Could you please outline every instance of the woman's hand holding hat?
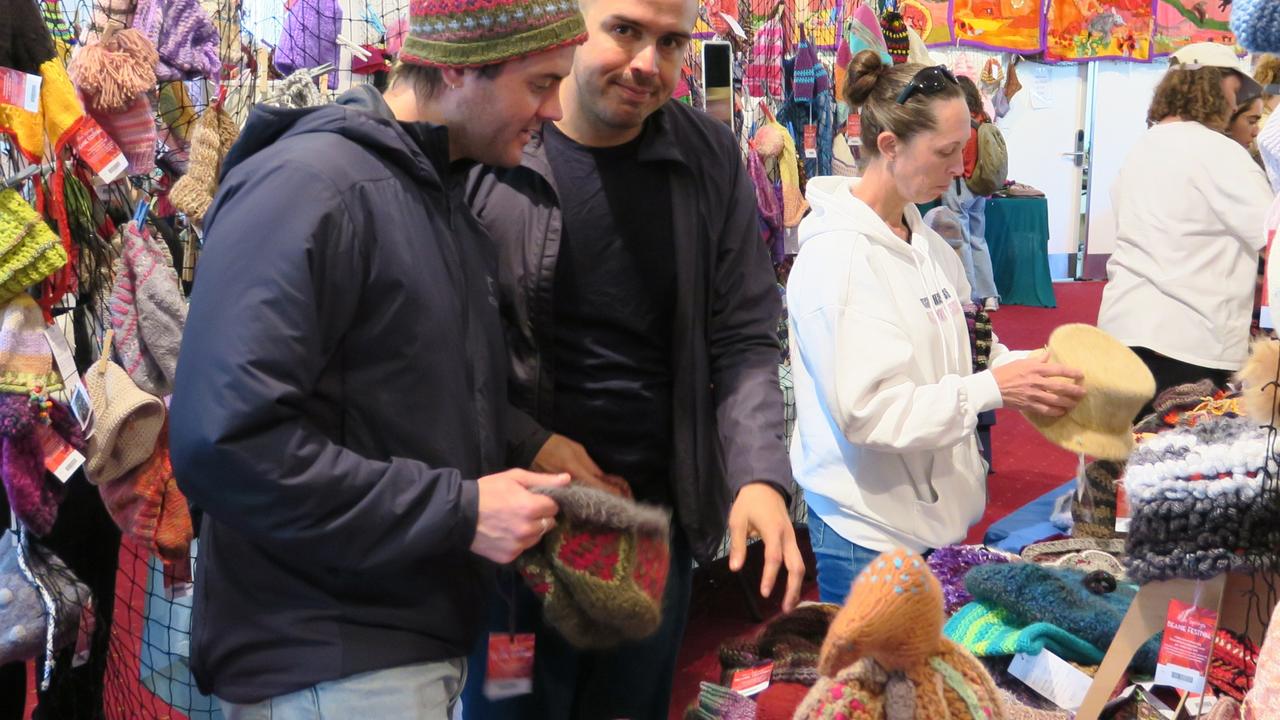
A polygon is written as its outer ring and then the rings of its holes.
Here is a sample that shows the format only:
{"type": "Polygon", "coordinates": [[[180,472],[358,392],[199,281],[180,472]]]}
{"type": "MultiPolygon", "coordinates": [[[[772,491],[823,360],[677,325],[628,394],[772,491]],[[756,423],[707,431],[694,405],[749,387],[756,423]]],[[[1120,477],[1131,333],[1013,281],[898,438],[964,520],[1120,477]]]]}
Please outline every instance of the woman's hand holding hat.
{"type": "Polygon", "coordinates": [[[1001,393],[1004,407],[1051,417],[1060,417],[1076,406],[1085,394],[1083,373],[1075,368],[1049,362],[1047,353],[1042,351],[1022,360],[1018,360],[991,370],[1001,393]]]}

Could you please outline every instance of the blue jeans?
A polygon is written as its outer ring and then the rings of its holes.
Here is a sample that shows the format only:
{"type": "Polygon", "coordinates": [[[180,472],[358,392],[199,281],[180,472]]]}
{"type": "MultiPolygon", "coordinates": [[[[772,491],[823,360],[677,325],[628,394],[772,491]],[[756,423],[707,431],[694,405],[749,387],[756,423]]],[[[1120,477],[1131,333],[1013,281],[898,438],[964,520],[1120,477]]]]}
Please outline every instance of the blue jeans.
{"type": "Polygon", "coordinates": [[[882,552],[851,543],[826,524],[810,506],[808,513],[808,526],[812,548],[816,559],[820,601],[827,603],[844,604],[852,585],[859,573],[882,552]]]}
{"type": "Polygon", "coordinates": [[[449,720],[459,699],[467,672],[465,660],[458,659],[448,661],[423,663],[364,673],[324,683],[302,690],[256,703],[239,704],[220,701],[223,716],[228,720],[320,720],[324,718],[402,718],[408,720],[449,720]]]}
{"type": "Polygon", "coordinates": [[[629,720],[667,720],[671,690],[688,614],[692,584],[692,553],[681,531],[675,533],[671,545],[671,558],[661,626],[653,636],[641,641],[623,643],[612,649],[597,651],[578,650],[542,620],[541,603],[514,571],[506,568],[500,573],[499,596],[492,602],[488,630],[469,660],[471,669],[462,702],[463,720],[609,720],[620,717],[629,720]],[[488,700],[483,693],[489,632],[506,632],[535,633],[533,693],[497,702],[488,700]]]}
{"type": "Polygon", "coordinates": [[[972,300],[979,302],[991,297],[1000,298],[995,283],[991,257],[985,236],[986,219],[985,214],[987,197],[974,195],[962,180],[950,184],[947,192],[941,198],[943,205],[958,215],[966,240],[960,248],[967,279],[971,288],[972,300]]]}

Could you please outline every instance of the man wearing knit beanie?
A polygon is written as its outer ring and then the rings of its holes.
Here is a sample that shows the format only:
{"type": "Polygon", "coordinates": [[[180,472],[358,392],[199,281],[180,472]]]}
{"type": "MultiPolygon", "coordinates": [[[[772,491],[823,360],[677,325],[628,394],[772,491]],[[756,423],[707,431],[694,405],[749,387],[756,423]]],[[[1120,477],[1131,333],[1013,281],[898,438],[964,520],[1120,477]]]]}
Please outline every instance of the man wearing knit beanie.
{"type": "Polygon", "coordinates": [[[727,527],[731,540],[730,567],[742,568],[749,535],[763,539],[766,560],[761,594],[772,594],[784,563],[787,570],[784,608],[796,605],[804,570],[787,507],[792,478],[784,442],[784,405],[778,379],[780,298],[766,248],[760,241],[754,192],[731,129],[701,112],[671,99],[697,16],[698,0],[583,0],[589,38],[575,56],[573,71],[561,88],[564,118],[544,124],[516,169],[479,169],[473,176],[468,198],[499,248],[501,306],[512,351],[512,401],[535,417],[539,427],[510,439],[533,470],[567,473],[596,486],[605,473],[624,477],[637,500],[675,509],[670,565],[662,624],[654,636],[604,651],[578,650],[541,620],[536,599],[516,582],[503,582],[504,593],[517,586],[514,608],[504,600],[493,606],[489,630],[508,630],[514,616],[518,631],[536,633],[533,694],[494,703],[482,694],[487,648],[476,648],[463,706],[469,720],[500,718],[665,718],[687,613],[693,557],[706,563],[718,552],[727,527]]]}
{"type": "Polygon", "coordinates": [[[205,244],[177,368],[171,426],[171,460],[181,490],[202,513],[190,666],[202,692],[217,696],[227,719],[349,717],[443,720],[452,714],[465,674],[465,656],[480,636],[496,563],[509,563],[553,527],[557,503],[529,488],[565,485],[570,477],[506,469],[506,434],[533,421],[507,409],[506,353],[494,289],[497,274],[488,239],[464,202],[461,162],[515,165],[532,130],[561,117],[558,88],[586,31],[576,7],[560,0],[415,0],[401,67],[385,98],[367,85],[346,92],[334,104],[300,110],[258,106],[223,163],[221,188],[205,216],[205,244]]]}

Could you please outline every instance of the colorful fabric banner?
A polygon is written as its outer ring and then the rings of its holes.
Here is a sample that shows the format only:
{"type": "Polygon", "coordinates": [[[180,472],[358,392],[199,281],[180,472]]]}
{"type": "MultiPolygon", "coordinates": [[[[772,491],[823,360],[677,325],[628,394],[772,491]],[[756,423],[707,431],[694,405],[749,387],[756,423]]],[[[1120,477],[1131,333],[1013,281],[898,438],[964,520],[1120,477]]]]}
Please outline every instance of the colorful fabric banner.
{"type": "MultiPolygon", "coordinates": [[[[1213,42],[1236,47],[1236,39],[1229,26],[1230,4],[1223,5],[1219,0],[1157,0],[1156,21],[1153,54],[1158,57],[1168,55],[1189,44],[1197,42],[1213,42]]],[[[1237,52],[1243,56],[1243,50],[1237,47],[1237,52]]]]}
{"type": "Polygon", "coordinates": [[[898,9],[904,19],[920,36],[928,46],[940,46],[951,45],[955,39],[951,14],[951,2],[947,0],[899,0],[898,9]]]}
{"type": "Polygon", "coordinates": [[[960,44],[1000,52],[1036,53],[1043,49],[1043,23],[1042,0],[954,0],[952,15],[956,38],[960,44]]]}
{"type": "Polygon", "coordinates": [[[1104,59],[1120,59],[1144,62],[1150,61],[1156,13],[1155,0],[1056,0],[1050,3],[1045,32],[1045,57],[1051,61],[1076,62],[1104,59]]]}

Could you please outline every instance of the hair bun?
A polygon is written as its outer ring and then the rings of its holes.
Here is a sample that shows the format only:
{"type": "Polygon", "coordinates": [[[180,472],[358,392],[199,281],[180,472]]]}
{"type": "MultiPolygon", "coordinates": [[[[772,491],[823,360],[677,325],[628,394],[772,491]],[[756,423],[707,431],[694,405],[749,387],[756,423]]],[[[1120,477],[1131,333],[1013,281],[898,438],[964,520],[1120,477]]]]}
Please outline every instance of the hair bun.
{"type": "Polygon", "coordinates": [[[877,83],[890,67],[876,51],[865,49],[855,55],[848,65],[848,73],[844,91],[845,98],[852,106],[862,106],[871,95],[877,83]]]}

